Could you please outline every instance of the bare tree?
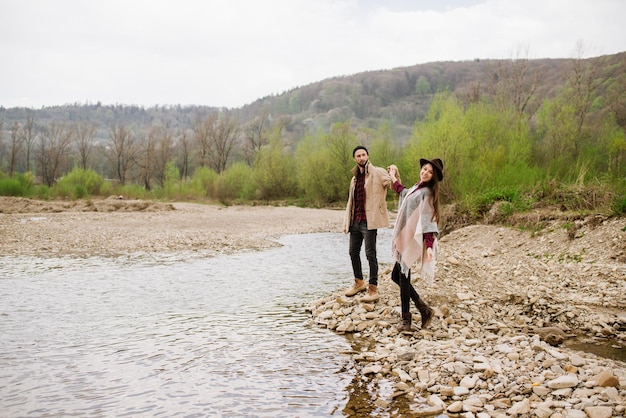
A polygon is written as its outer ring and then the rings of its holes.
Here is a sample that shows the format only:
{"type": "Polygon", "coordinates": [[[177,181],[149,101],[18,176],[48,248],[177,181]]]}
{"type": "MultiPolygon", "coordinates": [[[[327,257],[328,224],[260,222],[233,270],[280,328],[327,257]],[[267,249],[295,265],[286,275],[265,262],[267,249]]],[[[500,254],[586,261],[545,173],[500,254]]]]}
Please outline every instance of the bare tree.
{"type": "Polygon", "coordinates": [[[512,106],[516,113],[520,116],[527,112],[529,120],[534,114],[537,109],[530,109],[529,104],[541,82],[542,75],[542,71],[535,71],[533,74],[530,69],[530,62],[527,51],[523,51],[524,57],[522,57],[522,51],[518,51],[516,56],[508,61],[499,61],[493,75],[495,102],[501,108],[512,106]]]}
{"type": "Polygon", "coordinates": [[[93,149],[95,136],[97,131],[97,125],[94,123],[86,121],[79,121],[74,124],[76,146],[78,151],[79,159],[79,166],[83,169],[87,169],[89,166],[89,159],[93,149]]]}
{"type": "Polygon", "coordinates": [[[177,149],[179,150],[180,158],[180,173],[182,178],[184,179],[188,178],[190,174],[189,171],[191,161],[192,143],[187,131],[183,129],[180,133],[177,144],[177,149]]]}
{"type": "Polygon", "coordinates": [[[58,124],[53,122],[48,126],[44,128],[40,136],[39,149],[37,150],[36,157],[43,183],[49,186],[53,185],[57,178],[67,171],[69,164],[69,156],[73,135],[72,130],[67,128],[66,124],[58,124]]]}
{"type": "Polygon", "coordinates": [[[25,126],[24,124],[24,141],[26,148],[25,160],[26,162],[26,170],[27,172],[31,171],[31,153],[35,142],[36,136],[34,125],[34,116],[31,110],[27,111],[25,126]]]}
{"type": "Polygon", "coordinates": [[[582,132],[583,125],[591,107],[594,93],[599,83],[597,76],[598,70],[600,63],[598,59],[585,60],[583,57],[585,51],[583,43],[579,41],[576,45],[575,52],[575,56],[570,69],[568,80],[568,84],[570,88],[571,94],[569,102],[574,108],[579,138],[582,132]]]}
{"type": "Polygon", "coordinates": [[[231,152],[239,134],[239,128],[237,123],[229,114],[222,114],[215,123],[214,128],[211,132],[211,149],[212,147],[211,159],[212,165],[218,174],[224,171],[227,165],[231,152]]]}
{"type": "Polygon", "coordinates": [[[217,113],[212,113],[202,118],[198,116],[195,121],[192,128],[193,132],[193,139],[199,160],[199,165],[203,167],[209,166],[210,162],[211,146],[211,133],[218,118],[217,113]]]}
{"type": "Polygon", "coordinates": [[[268,112],[265,109],[262,114],[254,119],[244,130],[244,144],[243,149],[244,157],[248,165],[252,166],[257,152],[265,145],[269,143],[270,127],[270,121],[268,112]]]}
{"type": "Polygon", "coordinates": [[[15,172],[19,156],[23,146],[23,138],[21,130],[18,123],[15,121],[11,129],[11,137],[9,146],[8,165],[8,175],[13,176],[15,172]]]}
{"type": "Polygon", "coordinates": [[[155,175],[161,187],[165,186],[167,170],[167,164],[171,161],[173,154],[173,140],[171,132],[167,129],[161,126],[156,133],[155,167],[154,169],[155,175]]]}
{"type": "Polygon", "coordinates": [[[140,150],[137,157],[137,164],[139,167],[141,180],[146,190],[151,190],[151,180],[154,174],[154,165],[156,142],[156,127],[151,127],[148,133],[144,138],[139,145],[140,150]]]}
{"type": "Polygon", "coordinates": [[[136,164],[136,160],[139,152],[139,148],[129,128],[125,126],[118,125],[111,128],[110,137],[111,141],[111,145],[105,155],[112,165],[118,180],[122,185],[126,184],[128,174],[131,168],[136,164]]]}
{"type": "Polygon", "coordinates": [[[201,166],[208,166],[219,173],[226,168],[230,154],[237,139],[239,134],[239,130],[237,122],[227,113],[220,114],[212,113],[201,119],[199,117],[194,124],[193,129],[193,136],[201,166]]]}

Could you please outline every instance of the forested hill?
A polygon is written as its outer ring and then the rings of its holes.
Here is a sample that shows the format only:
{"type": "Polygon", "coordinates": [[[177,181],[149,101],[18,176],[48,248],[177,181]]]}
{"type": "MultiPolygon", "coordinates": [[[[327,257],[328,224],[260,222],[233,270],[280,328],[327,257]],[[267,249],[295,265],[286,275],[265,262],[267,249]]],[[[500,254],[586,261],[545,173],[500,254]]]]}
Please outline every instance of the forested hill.
{"type": "Polygon", "coordinates": [[[399,140],[408,138],[416,121],[424,118],[435,93],[448,90],[465,102],[473,102],[486,95],[502,97],[518,106],[524,113],[532,116],[545,99],[552,97],[572,78],[580,77],[580,83],[590,79],[596,82],[594,97],[603,98],[594,102],[593,107],[611,108],[622,127],[626,118],[626,52],[617,54],[584,59],[548,59],[480,60],[457,62],[437,62],[387,70],[365,72],[354,75],[330,78],[281,93],[264,97],[240,108],[233,109],[172,104],[144,107],[124,104],[78,103],[34,109],[0,107],[0,122],[6,138],[15,122],[23,126],[30,112],[36,126],[44,127],[52,123],[73,123],[77,121],[89,121],[97,126],[96,141],[107,141],[114,126],[128,126],[139,132],[146,132],[151,126],[162,126],[174,132],[190,129],[198,118],[214,112],[228,113],[236,120],[242,133],[259,120],[283,120],[283,134],[287,140],[297,140],[310,130],[327,130],[333,123],[350,121],[351,125],[376,128],[383,122],[388,122],[399,140]],[[590,70],[594,76],[587,77],[590,70]]]}

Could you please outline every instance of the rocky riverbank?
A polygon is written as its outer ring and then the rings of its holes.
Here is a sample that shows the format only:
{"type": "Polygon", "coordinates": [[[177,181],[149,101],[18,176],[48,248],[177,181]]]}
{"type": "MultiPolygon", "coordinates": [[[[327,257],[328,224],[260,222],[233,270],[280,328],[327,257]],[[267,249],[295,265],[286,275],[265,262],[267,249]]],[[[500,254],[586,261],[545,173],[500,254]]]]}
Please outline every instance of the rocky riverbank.
{"type": "Polygon", "coordinates": [[[390,266],[386,266],[379,280],[381,299],[374,304],[360,303],[357,297],[344,297],[342,290],[309,305],[313,323],[364,342],[356,345],[353,355],[358,374],[365,379],[394,381],[394,394],[376,399],[376,405],[385,410],[402,396],[411,416],[508,417],[626,417],[626,365],[623,352],[626,342],[626,220],[593,216],[568,222],[555,221],[534,232],[499,226],[475,225],[456,230],[442,238],[440,258],[434,286],[425,288],[416,270],[411,274],[418,293],[435,308],[436,318],[426,330],[419,329],[419,312],[413,307],[414,333],[399,334],[395,326],[400,320],[399,289],[390,279],[390,266]],[[621,359],[611,359],[572,349],[568,344],[582,339],[611,346],[621,359]]]}

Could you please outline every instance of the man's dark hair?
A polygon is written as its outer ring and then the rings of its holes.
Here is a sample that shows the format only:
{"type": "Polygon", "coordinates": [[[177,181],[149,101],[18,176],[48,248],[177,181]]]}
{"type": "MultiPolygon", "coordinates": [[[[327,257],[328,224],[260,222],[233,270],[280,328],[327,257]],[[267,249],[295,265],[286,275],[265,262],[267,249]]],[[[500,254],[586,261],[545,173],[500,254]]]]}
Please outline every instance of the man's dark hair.
{"type": "Polygon", "coordinates": [[[357,145],[353,150],[353,157],[354,157],[356,152],[360,149],[366,150],[365,151],[369,156],[369,153],[366,147],[361,145],[357,145]]]}

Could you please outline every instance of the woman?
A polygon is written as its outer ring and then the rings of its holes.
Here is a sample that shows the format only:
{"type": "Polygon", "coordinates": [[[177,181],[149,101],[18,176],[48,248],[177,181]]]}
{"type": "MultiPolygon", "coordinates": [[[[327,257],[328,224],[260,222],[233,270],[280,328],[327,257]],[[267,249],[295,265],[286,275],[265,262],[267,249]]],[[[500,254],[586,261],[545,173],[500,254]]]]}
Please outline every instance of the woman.
{"type": "Polygon", "coordinates": [[[420,159],[420,182],[409,189],[401,184],[397,167],[393,165],[389,166],[388,170],[393,182],[393,188],[399,195],[399,209],[393,233],[392,248],[395,263],[392,273],[392,280],[400,286],[400,291],[402,314],[402,321],[399,328],[399,332],[407,332],[411,330],[410,299],[414,302],[421,315],[421,329],[427,328],[435,312],[422,300],[412,285],[410,279],[410,270],[412,265],[417,262],[421,262],[421,275],[430,285],[433,281],[437,256],[438,245],[439,197],[439,184],[443,179],[443,162],[438,157],[432,160],[420,159]]]}

